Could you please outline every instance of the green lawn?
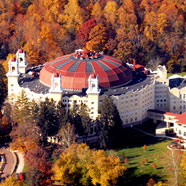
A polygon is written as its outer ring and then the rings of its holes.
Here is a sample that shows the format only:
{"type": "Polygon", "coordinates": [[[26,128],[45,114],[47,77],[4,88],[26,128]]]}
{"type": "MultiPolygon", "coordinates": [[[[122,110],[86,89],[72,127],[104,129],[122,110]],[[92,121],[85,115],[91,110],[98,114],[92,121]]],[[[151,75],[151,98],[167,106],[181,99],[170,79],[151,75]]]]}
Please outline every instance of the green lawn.
{"type": "Polygon", "coordinates": [[[126,140],[121,144],[122,148],[116,149],[114,149],[115,153],[119,156],[122,162],[127,168],[123,176],[119,181],[118,185],[133,186],[145,186],[149,179],[152,178],[157,182],[160,181],[166,181],[169,174],[167,170],[170,170],[166,167],[168,167],[167,163],[168,155],[171,152],[167,149],[167,145],[172,141],[169,140],[148,136],[138,132],[132,129],[126,129],[124,140],[126,140]],[[125,157],[129,158],[128,159],[127,165],[124,161],[125,157]],[[143,149],[144,144],[148,145],[147,146],[146,150],[143,149]],[[156,163],[156,169],[153,168],[153,163],[156,163]]]}
{"type": "Polygon", "coordinates": [[[186,75],[186,72],[183,72],[179,73],[167,73],[167,77],[169,78],[171,76],[176,74],[182,76],[182,77],[186,75]]]}

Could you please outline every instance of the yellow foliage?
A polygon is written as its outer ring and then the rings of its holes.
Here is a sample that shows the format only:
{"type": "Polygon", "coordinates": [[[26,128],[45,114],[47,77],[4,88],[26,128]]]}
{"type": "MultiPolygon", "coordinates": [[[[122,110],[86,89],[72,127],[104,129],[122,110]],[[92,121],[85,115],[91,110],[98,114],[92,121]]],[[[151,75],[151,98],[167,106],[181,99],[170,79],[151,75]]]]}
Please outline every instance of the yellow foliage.
{"type": "Polygon", "coordinates": [[[98,23],[101,18],[103,14],[103,11],[99,2],[97,1],[93,6],[91,14],[94,19],[95,19],[98,23]]]}
{"type": "Polygon", "coordinates": [[[114,1],[108,1],[104,9],[104,15],[108,22],[109,22],[114,26],[115,26],[117,22],[116,23],[117,17],[118,11],[117,13],[118,6],[116,2],[114,1]]]}
{"type": "Polygon", "coordinates": [[[105,50],[105,46],[107,39],[106,28],[101,24],[96,25],[94,28],[93,27],[89,34],[89,40],[86,44],[86,48],[89,50],[94,51],[103,51],[105,50]]]}
{"type": "Polygon", "coordinates": [[[4,68],[6,73],[8,73],[9,69],[8,64],[9,60],[13,57],[17,57],[15,56],[17,55],[9,53],[6,59],[3,63],[4,64],[2,64],[4,68]]]}
{"type": "Polygon", "coordinates": [[[16,175],[12,175],[8,177],[4,180],[6,181],[2,181],[0,184],[0,186],[22,186],[23,184],[19,181],[17,180],[17,176],[16,175]]]}
{"type": "Polygon", "coordinates": [[[185,152],[181,161],[181,165],[183,172],[184,177],[186,177],[186,154],[185,152]]]}
{"type": "Polygon", "coordinates": [[[63,13],[60,18],[60,22],[64,23],[64,27],[68,29],[67,30],[72,33],[76,32],[76,33],[78,32],[80,27],[83,23],[85,19],[85,18],[83,14],[83,10],[79,5],[78,0],[69,0],[68,4],[66,5],[65,5],[63,13]]]}
{"type": "Polygon", "coordinates": [[[54,175],[53,179],[56,180],[61,181],[61,183],[72,184],[72,186],[75,182],[76,184],[81,183],[81,184],[86,186],[89,180],[93,183],[91,184],[96,185],[100,184],[102,186],[116,185],[118,177],[122,175],[125,169],[122,165],[120,161],[119,157],[111,155],[106,155],[106,153],[102,150],[90,150],[88,146],[85,144],[73,144],[61,154],[59,160],[56,161],[53,168],[54,175]]]}

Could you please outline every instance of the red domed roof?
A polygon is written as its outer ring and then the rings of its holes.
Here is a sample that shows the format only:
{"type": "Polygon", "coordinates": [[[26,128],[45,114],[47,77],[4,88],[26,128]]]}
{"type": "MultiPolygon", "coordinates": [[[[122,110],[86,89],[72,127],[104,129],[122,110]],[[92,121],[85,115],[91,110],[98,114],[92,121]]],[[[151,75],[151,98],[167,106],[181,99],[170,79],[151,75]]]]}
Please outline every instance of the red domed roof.
{"type": "Polygon", "coordinates": [[[132,80],[132,72],[130,68],[124,63],[124,64],[117,58],[105,55],[101,55],[93,52],[87,53],[87,57],[83,57],[81,52],[77,54],[73,54],[65,55],[47,63],[40,72],[40,80],[45,84],[51,86],[51,78],[53,74],[57,71],[58,73],[62,75],[62,87],[65,89],[77,89],[88,88],[88,79],[91,74],[95,74],[99,76],[99,86],[103,88],[108,88],[125,84],[131,80],[132,80]]]}

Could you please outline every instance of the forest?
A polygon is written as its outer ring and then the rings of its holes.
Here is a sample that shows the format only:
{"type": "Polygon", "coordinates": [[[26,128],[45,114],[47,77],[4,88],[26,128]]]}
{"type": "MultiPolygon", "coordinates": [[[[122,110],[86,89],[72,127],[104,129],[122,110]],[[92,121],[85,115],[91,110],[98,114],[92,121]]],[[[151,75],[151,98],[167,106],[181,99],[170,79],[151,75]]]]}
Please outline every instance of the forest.
{"type": "Polygon", "coordinates": [[[79,48],[86,48],[90,50],[102,51],[106,54],[120,58],[124,62],[131,63],[134,58],[137,63],[153,68],[159,64],[165,64],[170,72],[181,72],[186,70],[186,54],[185,50],[186,44],[185,30],[186,18],[186,0],[92,0],[5,0],[0,0],[0,58],[2,61],[16,52],[18,48],[22,48],[27,51],[27,57],[29,62],[32,66],[44,63],[62,55],[68,54],[79,48]]]}

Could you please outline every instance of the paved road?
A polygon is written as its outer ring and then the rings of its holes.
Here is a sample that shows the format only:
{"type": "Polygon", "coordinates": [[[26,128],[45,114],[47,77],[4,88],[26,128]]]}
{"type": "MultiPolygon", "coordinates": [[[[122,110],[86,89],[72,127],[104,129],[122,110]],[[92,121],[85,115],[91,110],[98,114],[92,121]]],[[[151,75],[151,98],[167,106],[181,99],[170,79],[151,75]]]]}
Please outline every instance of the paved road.
{"type": "Polygon", "coordinates": [[[0,147],[0,152],[5,154],[5,162],[6,160],[5,166],[3,170],[3,174],[1,175],[1,179],[3,179],[8,176],[12,174],[15,168],[16,162],[15,156],[14,155],[9,149],[9,147],[2,147],[1,149],[0,147]]]}

